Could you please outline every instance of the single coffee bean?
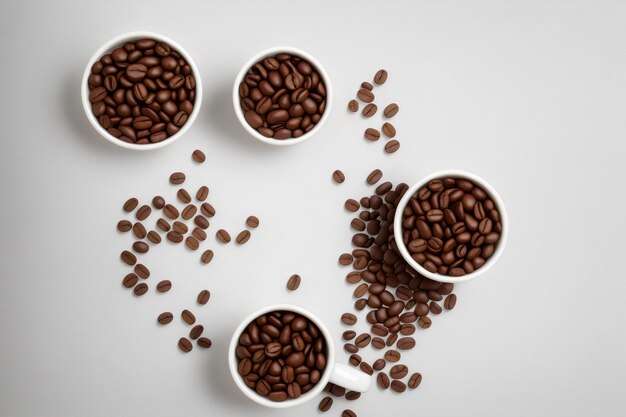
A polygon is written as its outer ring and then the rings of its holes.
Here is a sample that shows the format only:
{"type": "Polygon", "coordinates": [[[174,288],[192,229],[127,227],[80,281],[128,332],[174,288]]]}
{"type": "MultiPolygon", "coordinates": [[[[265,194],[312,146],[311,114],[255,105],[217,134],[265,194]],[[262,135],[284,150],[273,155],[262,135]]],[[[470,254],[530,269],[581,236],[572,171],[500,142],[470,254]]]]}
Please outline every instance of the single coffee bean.
{"type": "Polygon", "coordinates": [[[181,243],[183,240],[183,235],[180,233],[176,231],[171,231],[166,234],[168,240],[173,243],[181,243]]]}
{"type": "Polygon", "coordinates": [[[192,232],[193,237],[194,237],[199,241],[204,241],[206,238],[207,237],[206,232],[202,229],[198,227],[195,227],[192,232]]]}
{"type": "Polygon", "coordinates": [[[380,373],[377,376],[377,384],[379,388],[384,389],[388,389],[390,385],[390,380],[386,373],[382,372],[378,372],[380,373]]]}
{"type": "Polygon", "coordinates": [[[386,143],[384,148],[385,152],[391,154],[391,153],[395,153],[400,147],[400,142],[394,139],[386,143]]]}
{"type": "Polygon", "coordinates": [[[293,274],[289,279],[287,283],[287,286],[288,290],[293,291],[297,290],[299,288],[301,281],[301,277],[297,274],[293,274]]]}
{"type": "Polygon", "coordinates": [[[196,325],[191,329],[191,330],[189,335],[192,340],[195,340],[199,338],[202,334],[204,330],[204,327],[200,324],[196,325]]]}
{"type": "Polygon", "coordinates": [[[143,279],[147,279],[150,275],[150,271],[149,270],[145,265],[141,264],[136,264],[134,268],[134,271],[136,275],[143,279]]]}
{"type": "Polygon", "coordinates": [[[358,90],[357,96],[362,102],[369,103],[373,102],[375,98],[375,95],[370,91],[366,89],[362,88],[358,90]]]}
{"type": "Polygon", "coordinates": [[[344,324],[349,325],[353,325],[357,322],[357,318],[354,314],[350,313],[345,313],[341,316],[341,320],[344,324]]]}
{"type": "Polygon", "coordinates": [[[386,365],[386,361],[383,359],[378,358],[375,362],[374,362],[372,366],[375,371],[381,371],[386,365]]]}
{"type": "Polygon", "coordinates": [[[198,249],[199,247],[199,242],[196,238],[192,236],[188,236],[185,240],[185,243],[186,245],[189,249],[194,251],[198,249]]]}
{"type": "Polygon", "coordinates": [[[244,230],[238,234],[236,238],[236,242],[241,245],[246,243],[250,238],[251,237],[251,233],[247,230],[244,230]]]}
{"type": "Polygon", "coordinates": [[[127,288],[131,288],[134,287],[138,280],[138,276],[133,273],[129,273],[124,277],[123,282],[123,286],[127,288]]]}
{"type": "Polygon", "coordinates": [[[345,345],[344,343],[344,350],[345,350],[349,353],[356,353],[360,350],[359,349],[356,345],[350,343],[346,343],[345,345]]]}
{"type": "Polygon", "coordinates": [[[210,292],[206,289],[201,291],[200,292],[197,297],[197,302],[202,305],[204,305],[209,301],[210,297],[210,292]]]}
{"type": "Polygon", "coordinates": [[[349,101],[348,106],[348,110],[351,112],[357,112],[359,108],[359,105],[357,101],[353,99],[349,101]]]}
{"type": "Polygon", "coordinates": [[[187,338],[183,337],[179,339],[178,346],[181,351],[185,353],[187,353],[191,351],[193,347],[191,343],[187,338]]]}
{"type": "Polygon", "coordinates": [[[156,231],[152,230],[149,233],[148,231],[147,237],[150,242],[154,244],[158,244],[161,242],[161,238],[160,236],[156,231]]]}
{"type": "Polygon", "coordinates": [[[194,223],[199,227],[202,229],[207,229],[210,225],[209,221],[204,217],[201,215],[199,215],[194,218],[194,223]]]}
{"type": "Polygon", "coordinates": [[[370,83],[366,81],[365,81],[361,83],[361,88],[363,88],[367,90],[372,91],[373,89],[373,85],[370,83]]]}
{"type": "Polygon", "coordinates": [[[362,361],[362,359],[357,353],[350,355],[349,361],[352,366],[359,366],[362,361]]]}
{"type": "Polygon", "coordinates": [[[374,77],[374,83],[378,85],[381,85],[385,83],[387,79],[388,75],[387,71],[383,69],[379,69],[376,73],[374,77]]]}
{"type": "Polygon", "coordinates": [[[184,173],[180,172],[175,172],[170,175],[170,183],[174,185],[179,185],[183,183],[184,183],[185,179],[186,178],[184,173]]]}
{"type": "Polygon", "coordinates": [[[321,400],[318,407],[319,411],[324,412],[328,411],[332,406],[333,402],[333,400],[330,396],[326,396],[321,400]]]}
{"type": "Polygon", "coordinates": [[[394,138],[396,135],[396,129],[391,123],[387,122],[383,124],[382,129],[383,134],[388,138],[394,138]]]}
{"type": "Polygon", "coordinates": [[[344,253],[340,255],[339,259],[339,263],[344,266],[350,265],[351,264],[353,260],[353,256],[351,254],[347,253],[344,253]]]}
{"type": "Polygon", "coordinates": [[[136,214],[136,218],[141,221],[146,220],[144,219],[148,218],[151,213],[152,209],[147,205],[143,205],[137,210],[136,214]]]}
{"type": "Polygon", "coordinates": [[[214,254],[212,250],[206,250],[201,256],[201,262],[205,264],[206,264],[210,263],[213,258],[214,254]]]}
{"type": "Polygon", "coordinates": [[[390,362],[397,362],[400,360],[401,356],[400,352],[399,352],[395,350],[388,350],[384,355],[385,359],[390,362]]]}
{"type": "Polygon", "coordinates": [[[425,317],[420,317],[420,319],[418,321],[418,325],[423,329],[427,329],[431,326],[432,322],[432,321],[429,317],[423,316],[425,317]]]}
{"type": "Polygon", "coordinates": [[[171,312],[163,312],[158,316],[157,320],[159,324],[164,325],[168,324],[173,320],[173,316],[171,312]]]}
{"type": "Polygon", "coordinates": [[[189,325],[193,325],[195,323],[196,319],[194,315],[188,310],[186,309],[181,312],[181,317],[185,323],[189,325]]]}
{"type": "Polygon", "coordinates": [[[390,385],[390,388],[394,391],[398,393],[401,393],[405,391],[406,389],[406,384],[401,381],[397,380],[393,380],[390,385]]]}
{"type": "Polygon", "coordinates": [[[133,291],[136,296],[140,296],[144,294],[148,291],[148,286],[147,284],[142,282],[143,283],[140,283],[135,286],[133,291]]]}
{"type": "Polygon", "coordinates": [[[359,210],[360,206],[359,202],[353,199],[349,199],[344,203],[344,207],[350,212],[355,212],[359,210]]]}
{"type": "Polygon", "coordinates": [[[193,151],[192,155],[192,159],[196,162],[200,164],[204,163],[206,158],[205,154],[201,151],[201,150],[197,149],[193,151]]]}
{"type": "Polygon", "coordinates": [[[337,397],[341,397],[345,395],[346,391],[346,389],[345,388],[338,385],[334,384],[331,383],[330,389],[330,393],[335,396],[337,397]]]}
{"type": "Polygon", "coordinates": [[[157,227],[161,230],[165,232],[169,231],[171,228],[170,224],[165,220],[166,219],[161,218],[157,221],[157,227]]]}
{"type": "Polygon", "coordinates": [[[198,190],[196,194],[196,199],[199,201],[205,201],[208,196],[209,192],[209,188],[206,186],[201,186],[198,190]]]}
{"type": "Polygon", "coordinates": [[[138,241],[134,243],[132,247],[135,252],[143,254],[143,253],[147,253],[149,249],[149,247],[146,243],[141,241],[138,241]]]}
{"type": "Polygon", "coordinates": [[[342,336],[343,339],[348,341],[352,339],[356,336],[356,332],[352,330],[348,330],[344,332],[342,336]]]}
{"type": "Polygon", "coordinates": [[[451,310],[455,307],[457,298],[455,294],[451,294],[447,296],[444,301],[444,306],[446,310],[451,310]]]}
{"type": "Polygon", "coordinates": [[[357,417],[357,414],[353,411],[349,409],[347,409],[342,412],[341,417],[357,417]]]}
{"type": "Polygon", "coordinates": [[[170,204],[166,204],[163,209],[163,213],[164,213],[166,217],[173,220],[179,217],[179,212],[174,206],[170,204]]]}
{"type": "Polygon", "coordinates": [[[335,170],[332,175],[333,181],[336,183],[340,184],[344,182],[345,181],[345,177],[344,173],[340,170],[335,170]]]}
{"type": "Polygon", "coordinates": [[[369,185],[373,185],[377,183],[382,178],[383,174],[381,170],[379,169],[374,169],[367,177],[366,181],[369,185]]]}
{"type": "Polygon", "coordinates": [[[361,348],[365,347],[369,344],[371,340],[371,336],[370,335],[366,333],[362,333],[362,334],[358,336],[355,340],[355,343],[357,347],[361,348]]]}
{"type": "Polygon", "coordinates": [[[413,373],[409,379],[408,386],[411,389],[416,389],[421,383],[422,379],[422,375],[419,373],[413,373]]]}
{"type": "Polygon", "coordinates": [[[370,375],[372,375],[374,371],[373,372],[373,368],[367,363],[368,362],[362,361],[359,366],[361,370],[362,371],[367,374],[370,375]]]}
{"type": "Polygon", "coordinates": [[[366,128],[364,135],[365,139],[369,140],[370,141],[377,141],[380,137],[380,132],[377,130],[373,128],[368,128],[367,130],[366,128]]]}
{"type": "Polygon", "coordinates": [[[221,242],[225,244],[230,242],[231,240],[230,234],[225,230],[223,229],[219,229],[216,234],[216,238],[221,242]]]}
{"type": "Polygon", "coordinates": [[[360,392],[352,391],[347,391],[345,395],[346,400],[351,401],[358,400],[356,399],[360,398],[361,394],[360,392]]]}
{"type": "Polygon", "coordinates": [[[364,107],[362,111],[362,115],[367,118],[371,117],[376,114],[377,110],[377,106],[371,102],[364,107]]]}
{"type": "Polygon", "coordinates": [[[212,342],[209,338],[205,337],[200,337],[197,341],[198,346],[202,348],[207,349],[211,347],[212,346],[212,342]]]}
{"type": "Polygon", "coordinates": [[[122,220],[118,222],[117,227],[118,231],[123,232],[127,232],[132,229],[132,224],[130,221],[126,220],[122,220]]]}
{"type": "Polygon", "coordinates": [[[401,379],[403,378],[408,374],[408,370],[407,366],[400,364],[393,366],[390,371],[390,376],[394,379],[401,379]]]}
{"type": "Polygon", "coordinates": [[[253,228],[257,228],[259,225],[259,219],[255,216],[249,216],[246,221],[246,223],[249,227],[253,228]]]}
{"type": "Polygon", "coordinates": [[[183,188],[179,189],[177,193],[177,197],[181,202],[186,204],[191,202],[191,198],[190,194],[184,189],[183,188]]]}
{"type": "Polygon", "coordinates": [[[196,205],[190,204],[183,209],[181,216],[184,220],[188,220],[192,218],[193,218],[197,211],[196,205]]]}
{"type": "Polygon", "coordinates": [[[120,257],[123,262],[129,265],[134,266],[137,261],[137,260],[136,256],[132,253],[126,250],[125,250],[121,253],[120,257]]]}
{"type": "Polygon", "coordinates": [[[132,227],[133,233],[136,238],[141,239],[145,238],[147,236],[147,232],[145,228],[142,223],[136,222],[132,227]]]}
{"type": "Polygon", "coordinates": [[[162,280],[157,284],[156,288],[158,292],[163,293],[167,292],[171,289],[172,285],[170,280],[162,280]]]}
{"type": "Polygon", "coordinates": [[[384,112],[384,116],[388,118],[391,118],[397,114],[399,110],[399,106],[395,103],[392,103],[385,107],[384,112]]]}

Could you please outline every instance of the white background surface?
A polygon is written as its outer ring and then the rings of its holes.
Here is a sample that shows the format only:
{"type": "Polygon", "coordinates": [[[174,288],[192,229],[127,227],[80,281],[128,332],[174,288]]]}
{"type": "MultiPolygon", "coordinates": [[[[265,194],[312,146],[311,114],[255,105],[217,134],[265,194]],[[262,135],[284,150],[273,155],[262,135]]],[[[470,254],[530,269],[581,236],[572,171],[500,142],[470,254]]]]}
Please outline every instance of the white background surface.
{"type": "MultiPolygon", "coordinates": [[[[622,1],[589,1],[371,2],[265,2],[5,1],[0,2],[0,158],[1,214],[0,253],[0,416],[293,416],[317,415],[317,402],[289,411],[262,410],[239,394],[227,373],[226,346],[236,323],[255,308],[274,302],[295,302],[317,313],[337,337],[339,359],[347,359],[340,346],[340,313],[352,310],[352,294],[335,259],[350,248],[349,217],[341,207],[346,198],[366,195],[365,177],[375,166],[384,170],[386,180],[412,183],[436,169],[453,168],[469,170],[489,180],[505,200],[511,221],[509,245],[499,262],[484,278],[458,286],[458,308],[435,319],[431,329],[417,333],[418,347],[402,360],[425,377],[420,389],[399,396],[375,389],[350,406],[361,416],[418,414],[433,416],[616,416],[625,414],[624,254],[626,62],[626,7],[622,1]],[[161,32],[182,44],[198,62],[205,89],[203,112],[183,140],[160,151],[141,153],[120,149],[101,139],[88,124],[79,101],[79,83],[86,61],[103,42],[123,32],[142,29],[161,32]],[[281,44],[295,45],[317,56],[331,75],[337,96],[331,120],[313,140],[290,149],[278,149],[254,142],[236,122],[229,94],[238,68],[256,51],[281,44]],[[199,266],[197,253],[163,243],[141,259],[154,271],[149,284],[170,277],[175,287],[166,296],[151,292],[138,299],[120,286],[127,270],[117,257],[132,241],[114,230],[125,198],[136,196],[145,202],[158,192],[171,200],[176,190],[166,180],[175,169],[187,172],[189,191],[204,183],[211,187],[210,200],[218,210],[210,231],[223,227],[238,233],[249,213],[258,215],[263,223],[244,247],[219,247],[212,234],[205,245],[217,251],[212,265],[199,266]],[[344,110],[360,83],[382,66],[391,72],[387,85],[375,90],[380,106],[395,100],[402,110],[394,119],[403,148],[392,157],[382,154],[383,143],[365,143],[360,135],[371,124],[344,110]],[[215,344],[211,350],[181,354],[175,344],[189,329],[178,319],[165,328],[157,328],[154,318],[163,310],[179,311],[191,307],[215,344]],[[293,272],[303,276],[301,290],[288,295],[284,283],[293,272]],[[194,296],[205,287],[213,293],[210,304],[197,309],[194,296]],[[209,155],[205,166],[193,166],[189,155],[197,147],[209,155]],[[341,187],[330,183],[331,172],[340,167],[349,178],[341,187]]],[[[337,399],[329,415],[337,416],[348,404],[337,399]]]]}

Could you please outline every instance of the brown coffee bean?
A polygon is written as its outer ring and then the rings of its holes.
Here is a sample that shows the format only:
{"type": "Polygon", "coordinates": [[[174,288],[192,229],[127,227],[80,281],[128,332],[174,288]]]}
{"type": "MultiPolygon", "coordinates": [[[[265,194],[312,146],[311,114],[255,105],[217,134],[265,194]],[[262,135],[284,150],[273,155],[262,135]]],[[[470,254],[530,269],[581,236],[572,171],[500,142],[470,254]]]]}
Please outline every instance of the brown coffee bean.
{"type": "Polygon", "coordinates": [[[451,294],[447,296],[444,301],[444,306],[446,310],[451,310],[455,307],[457,298],[455,294],[451,294]]]}
{"type": "Polygon", "coordinates": [[[159,244],[161,241],[161,237],[156,231],[152,230],[149,233],[148,231],[147,237],[150,242],[154,244],[159,244]]]}
{"type": "Polygon", "coordinates": [[[204,163],[206,158],[205,154],[201,151],[201,150],[197,149],[193,151],[192,155],[192,159],[196,162],[200,164],[204,163]]]}
{"type": "Polygon", "coordinates": [[[357,318],[354,314],[350,313],[345,313],[341,316],[341,320],[344,324],[349,325],[353,325],[357,322],[357,318]]]}
{"type": "Polygon", "coordinates": [[[183,188],[179,189],[177,193],[177,197],[181,202],[186,204],[191,202],[191,198],[190,194],[184,189],[183,188]]]}
{"type": "Polygon", "coordinates": [[[358,99],[362,101],[362,102],[369,103],[373,102],[375,98],[375,95],[370,91],[366,89],[362,88],[358,91],[357,95],[358,99]]]}
{"type": "Polygon", "coordinates": [[[394,391],[398,393],[401,393],[405,391],[406,389],[406,384],[401,381],[397,380],[393,380],[390,385],[390,388],[394,391]]]}
{"type": "Polygon", "coordinates": [[[386,361],[383,359],[378,358],[375,362],[374,362],[372,366],[375,371],[381,371],[386,365],[386,361]]]}
{"type": "Polygon", "coordinates": [[[121,232],[127,232],[132,229],[132,224],[130,221],[126,220],[122,220],[118,222],[117,226],[117,230],[121,232]]]}
{"type": "Polygon", "coordinates": [[[359,108],[359,105],[357,101],[353,99],[349,101],[348,106],[348,110],[351,112],[357,112],[359,108]]]}
{"type": "Polygon", "coordinates": [[[384,148],[385,152],[389,154],[394,153],[400,148],[400,142],[394,139],[386,143],[384,148]]]}
{"type": "Polygon", "coordinates": [[[210,225],[209,221],[204,217],[201,215],[199,215],[194,218],[194,223],[199,227],[202,229],[207,229],[210,225]]]}
{"type": "Polygon", "coordinates": [[[148,218],[151,213],[152,209],[147,205],[143,205],[137,210],[136,214],[136,218],[141,221],[146,220],[144,219],[148,218]]]}
{"type": "Polygon", "coordinates": [[[159,324],[164,325],[168,324],[173,320],[173,316],[171,312],[163,312],[158,316],[157,320],[159,324]]]}
{"type": "Polygon", "coordinates": [[[141,239],[145,238],[147,236],[147,232],[145,228],[142,223],[136,222],[132,227],[133,233],[136,238],[141,239]]]}
{"type": "Polygon", "coordinates": [[[333,402],[333,399],[329,396],[325,396],[327,397],[322,398],[318,406],[319,411],[324,412],[328,411],[332,406],[333,402]]]}
{"type": "Polygon", "coordinates": [[[344,203],[344,207],[350,212],[355,212],[359,210],[360,206],[359,202],[353,199],[349,199],[344,203]]]}
{"type": "Polygon", "coordinates": [[[125,250],[121,253],[120,257],[123,262],[129,265],[134,266],[137,261],[137,260],[136,256],[132,253],[126,250],[125,250]]]}
{"type": "Polygon", "coordinates": [[[401,356],[400,352],[399,352],[395,350],[388,350],[384,355],[385,359],[390,362],[397,362],[400,360],[401,356]]]}
{"type": "Polygon", "coordinates": [[[361,370],[362,371],[367,374],[370,375],[372,375],[374,371],[373,372],[373,368],[367,363],[368,362],[362,361],[359,366],[361,370]]]}
{"type": "Polygon", "coordinates": [[[207,236],[205,231],[198,227],[195,227],[192,232],[193,237],[194,237],[199,241],[203,241],[205,240],[207,236]]]}
{"type": "Polygon", "coordinates": [[[140,296],[144,294],[148,291],[148,286],[147,284],[142,282],[143,283],[140,283],[135,286],[133,291],[136,296],[140,296]]]}
{"type": "Polygon", "coordinates": [[[383,69],[379,69],[381,70],[378,70],[374,77],[374,83],[378,85],[381,85],[385,83],[387,79],[388,75],[387,71],[383,69]]]}
{"type": "Polygon", "coordinates": [[[181,216],[184,220],[188,220],[192,218],[193,218],[197,211],[196,205],[190,204],[183,209],[181,216]]]}
{"type": "Polygon", "coordinates": [[[401,379],[403,378],[408,374],[408,370],[407,366],[400,364],[393,366],[390,371],[390,376],[394,379],[401,379]]]}
{"type": "Polygon", "coordinates": [[[193,347],[191,343],[187,338],[183,337],[179,339],[178,346],[181,351],[185,353],[187,353],[191,351],[193,347]]]}
{"type": "Polygon", "coordinates": [[[422,380],[422,376],[421,374],[416,372],[417,373],[413,373],[409,379],[408,386],[411,389],[415,389],[420,385],[422,380]]]}
{"type": "Polygon", "coordinates": [[[345,395],[345,399],[349,401],[353,401],[359,399],[361,395],[361,393],[360,392],[352,391],[347,391],[345,395]]]}
{"type": "Polygon", "coordinates": [[[171,231],[166,234],[168,240],[173,243],[181,243],[183,240],[183,235],[179,232],[175,231],[171,231]]]}
{"type": "Polygon", "coordinates": [[[388,138],[394,138],[396,135],[396,129],[391,123],[387,122],[383,124],[382,129],[383,134],[388,138]]]}
{"type": "Polygon", "coordinates": [[[211,347],[212,346],[212,342],[209,338],[205,337],[200,337],[197,341],[198,346],[202,348],[207,349],[211,347]]]}
{"type": "Polygon", "coordinates": [[[156,288],[158,292],[163,293],[167,292],[171,289],[172,285],[170,280],[162,280],[157,284],[156,288]]]}
{"type": "Polygon", "coordinates": [[[123,282],[122,281],[124,287],[129,288],[130,288],[134,287],[138,280],[138,276],[133,273],[129,273],[124,277],[123,282]]]}
{"type": "Polygon", "coordinates": [[[236,238],[236,242],[241,245],[245,244],[250,238],[251,237],[251,233],[247,230],[243,230],[238,234],[236,238]]]}
{"type": "Polygon", "coordinates": [[[166,204],[163,209],[163,213],[164,213],[166,217],[173,220],[179,217],[179,212],[174,206],[170,204],[166,204]]]}
{"type": "Polygon", "coordinates": [[[369,185],[373,185],[377,183],[382,178],[383,174],[381,170],[379,169],[374,169],[367,177],[366,181],[369,185]]]}
{"type": "Polygon", "coordinates": [[[365,131],[364,135],[365,139],[369,140],[370,141],[375,141],[379,140],[380,136],[380,132],[377,130],[373,128],[367,128],[365,131]]]}
{"type": "Polygon", "coordinates": [[[345,395],[346,394],[346,390],[345,388],[335,384],[330,383],[330,393],[336,397],[341,397],[345,395]]]}
{"type": "Polygon", "coordinates": [[[149,251],[149,247],[146,243],[141,241],[136,241],[138,242],[134,242],[132,247],[135,252],[143,254],[148,252],[149,251]]]}
{"type": "Polygon", "coordinates": [[[210,297],[210,292],[206,289],[201,291],[200,292],[197,297],[197,302],[202,305],[204,305],[209,301],[210,297]]]}
{"type": "Polygon", "coordinates": [[[184,183],[185,179],[186,178],[184,173],[180,172],[175,172],[170,175],[170,183],[174,185],[179,185],[183,183],[184,183]]]}
{"type": "Polygon", "coordinates": [[[288,290],[293,291],[297,290],[299,288],[301,281],[301,277],[297,274],[293,274],[289,279],[287,283],[287,286],[288,290]]]}
{"type": "Polygon", "coordinates": [[[362,115],[367,118],[371,117],[376,114],[377,110],[377,106],[371,102],[364,107],[362,111],[362,115]]]}
{"type": "Polygon", "coordinates": [[[189,325],[193,325],[195,323],[196,319],[192,312],[190,312],[190,311],[186,309],[181,312],[181,317],[185,323],[189,325]]]}
{"type": "Polygon", "coordinates": [[[420,318],[418,321],[418,325],[423,329],[427,329],[431,326],[432,322],[431,319],[425,316],[424,317],[420,317],[420,318]]]}
{"type": "Polygon", "coordinates": [[[198,190],[196,194],[196,199],[199,201],[205,201],[208,196],[209,192],[209,188],[206,186],[201,186],[198,190]]]}
{"type": "Polygon", "coordinates": [[[348,330],[343,333],[342,338],[347,341],[352,339],[356,336],[356,332],[352,330],[348,330]]]}
{"type": "Polygon", "coordinates": [[[196,238],[192,236],[188,236],[185,240],[185,243],[188,249],[195,251],[199,248],[199,242],[196,238]]]}
{"type": "Polygon", "coordinates": [[[349,409],[347,409],[342,412],[341,417],[357,417],[357,414],[353,411],[349,409]]]}
{"type": "Polygon", "coordinates": [[[204,327],[200,324],[196,325],[191,329],[191,330],[189,335],[192,340],[195,340],[199,338],[202,334],[204,330],[204,327]]]}
{"type": "Polygon", "coordinates": [[[384,112],[384,116],[388,118],[391,118],[397,114],[399,110],[399,106],[395,103],[392,103],[385,107],[384,112]]]}
{"type": "Polygon", "coordinates": [[[201,261],[202,263],[207,264],[211,262],[213,258],[214,254],[212,250],[207,250],[202,254],[201,259],[201,261]]]}
{"type": "Polygon", "coordinates": [[[332,175],[333,181],[336,183],[340,184],[344,182],[345,181],[345,177],[344,173],[340,170],[335,170],[332,175]]]}
{"type": "Polygon", "coordinates": [[[349,361],[351,365],[356,367],[359,366],[362,361],[362,359],[357,353],[350,355],[349,361]]]}
{"type": "Polygon", "coordinates": [[[259,219],[255,216],[249,216],[246,221],[246,223],[249,227],[253,228],[257,228],[259,225],[259,219]]]}
{"type": "Polygon", "coordinates": [[[136,264],[134,268],[134,271],[136,275],[143,279],[147,279],[150,275],[150,271],[149,270],[145,265],[141,264],[136,264]]]}
{"type": "Polygon", "coordinates": [[[346,266],[351,264],[353,260],[353,256],[352,255],[348,253],[343,253],[345,254],[341,254],[339,258],[339,263],[342,265],[346,266]]]}
{"type": "Polygon", "coordinates": [[[390,385],[390,380],[386,373],[382,372],[378,372],[380,373],[377,376],[377,384],[379,388],[384,389],[388,389],[390,385]]]}
{"type": "Polygon", "coordinates": [[[351,343],[348,343],[344,344],[344,350],[345,350],[349,353],[357,353],[359,350],[359,348],[355,345],[351,343]]]}
{"type": "Polygon", "coordinates": [[[372,91],[373,89],[373,85],[370,83],[366,81],[365,81],[361,83],[361,88],[363,88],[367,90],[372,91]]]}
{"type": "Polygon", "coordinates": [[[219,229],[216,234],[216,237],[220,242],[225,244],[230,242],[231,240],[230,234],[225,230],[223,229],[219,229]]]}
{"type": "Polygon", "coordinates": [[[370,342],[371,341],[371,337],[370,335],[366,333],[362,333],[362,334],[358,336],[355,340],[355,345],[360,348],[366,347],[370,342]]]}

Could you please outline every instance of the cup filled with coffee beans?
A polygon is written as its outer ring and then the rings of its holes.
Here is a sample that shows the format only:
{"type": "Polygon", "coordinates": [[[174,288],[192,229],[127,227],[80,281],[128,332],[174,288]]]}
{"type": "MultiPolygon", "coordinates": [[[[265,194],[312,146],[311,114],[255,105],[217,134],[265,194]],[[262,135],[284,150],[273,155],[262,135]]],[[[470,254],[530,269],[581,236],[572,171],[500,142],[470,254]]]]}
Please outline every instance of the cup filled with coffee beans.
{"type": "Polygon", "coordinates": [[[498,193],[483,179],[469,172],[454,170],[446,170],[429,175],[408,189],[399,202],[394,219],[394,229],[395,243],[406,262],[424,276],[441,282],[454,283],[471,280],[486,272],[497,260],[503,251],[507,240],[508,230],[508,221],[504,205],[498,193]]]}
{"type": "Polygon", "coordinates": [[[111,39],[97,50],[87,64],[81,86],[82,103],[88,119],[99,134],[112,143],[128,149],[145,150],[160,148],[176,141],[191,127],[199,112],[202,99],[202,87],[198,69],[190,55],[174,41],[160,34],[149,32],[130,32],[111,39]]]}
{"type": "Polygon", "coordinates": [[[254,312],[243,321],[234,332],[229,349],[229,366],[232,377],[238,387],[247,397],[264,406],[275,408],[284,408],[296,406],[312,399],[322,391],[329,381],[353,391],[364,392],[368,390],[371,384],[371,377],[365,373],[340,363],[335,363],[335,349],[328,330],[313,314],[295,305],[280,304],[266,307],[254,312]]]}
{"type": "Polygon", "coordinates": [[[259,140],[269,144],[285,146],[301,143],[315,134],[323,125],[330,114],[332,99],[332,89],[328,75],[320,63],[310,54],[293,47],[275,47],[260,52],[251,58],[242,68],[236,78],[233,91],[233,101],[236,115],[246,131],[259,140]]]}

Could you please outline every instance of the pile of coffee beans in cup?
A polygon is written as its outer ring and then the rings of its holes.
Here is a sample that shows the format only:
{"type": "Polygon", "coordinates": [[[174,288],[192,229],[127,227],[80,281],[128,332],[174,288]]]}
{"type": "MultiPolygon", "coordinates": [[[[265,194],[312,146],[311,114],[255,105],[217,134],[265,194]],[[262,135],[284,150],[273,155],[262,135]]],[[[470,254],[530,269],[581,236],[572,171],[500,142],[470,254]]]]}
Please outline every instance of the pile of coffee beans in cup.
{"type": "Polygon", "coordinates": [[[327,346],[324,337],[316,325],[306,317],[292,311],[274,311],[258,317],[248,325],[240,336],[236,352],[238,363],[238,372],[247,386],[261,396],[277,402],[298,398],[312,389],[319,381],[326,367],[327,361],[327,346]]]}
{"type": "Polygon", "coordinates": [[[301,137],[315,127],[324,113],[326,106],[326,86],[317,68],[310,62],[304,58],[290,53],[279,53],[273,56],[269,56],[254,64],[247,72],[239,87],[240,104],[247,123],[265,137],[281,140],[301,137]]]}
{"type": "Polygon", "coordinates": [[[89,98],[93,113],[101,126],[113,136],[123,141],[141,145],[161,142],[177,133],[186,122],[193,111],[196,95],[196,81],[190,65],[180,53],[168,44],[154,39],[147,38],[131,42],[127,42],[101,57],[92,67],[88,78],[89,98]]]}
{"type": "Polygon", "coordinates": [[[499,209],[489,195],[482,187],[467,179],[462,178],[446,177],[431,180],[411,197],[403,213],[403,241],[412,258],[430,272],[448,276],[459,277],[469,274],[482,267],[495,251],[502,232],[499,209]]]}

